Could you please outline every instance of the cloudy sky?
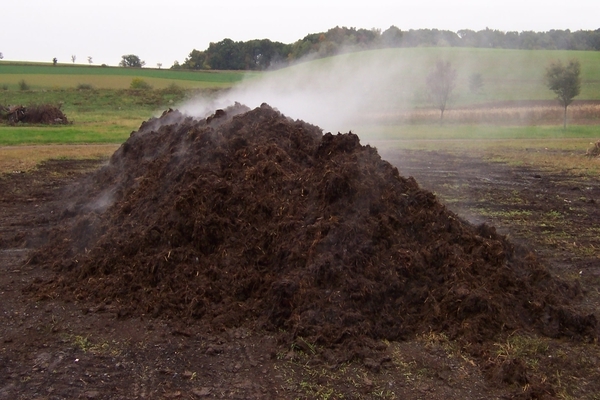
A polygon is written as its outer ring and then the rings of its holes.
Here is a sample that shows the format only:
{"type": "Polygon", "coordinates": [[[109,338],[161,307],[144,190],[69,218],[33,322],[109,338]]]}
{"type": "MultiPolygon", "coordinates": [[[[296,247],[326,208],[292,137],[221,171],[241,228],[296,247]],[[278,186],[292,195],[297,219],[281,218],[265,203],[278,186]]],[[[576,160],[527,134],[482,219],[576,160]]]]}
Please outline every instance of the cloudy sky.
{"type": "Polygon", "coordinates": [[[77,63],[86,63],[89,55],[95,64],[117,65],[124,54],[136,54],[151,68],[162,62],[163,68],[170,67],[175,60],[183,62],[192,49],[205,50],[209,44],[227,38],[237,41],[266,38],[286,43],[292,43],[310,33],[322,32],[336,26],[384,30],[394,25],[403,30],[433,28],[455,31],[462,29],[480,30],[487,27],[504,31],[546,31],[551,29],[590,30],[600,29],[600,0],[547,1],[535,0],[470,0],[466,1],[428,0],[374,0],[353,2],[346,0],[263,1],[217,0],[208,1],[176,0],[160,1],[150,0],[23,0],[3,7],[0,29],[0,48],[5,60],[36,61],[50,61],[56,56],[60,62],[71,62],[71,56],[75,54],[77,63]]]}

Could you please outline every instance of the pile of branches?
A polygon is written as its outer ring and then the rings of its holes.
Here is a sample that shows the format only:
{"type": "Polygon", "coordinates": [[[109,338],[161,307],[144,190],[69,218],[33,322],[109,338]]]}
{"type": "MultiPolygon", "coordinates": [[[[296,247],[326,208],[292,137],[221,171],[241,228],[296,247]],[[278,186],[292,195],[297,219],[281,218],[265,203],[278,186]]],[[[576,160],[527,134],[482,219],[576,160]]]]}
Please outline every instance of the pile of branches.
{"type": "Polygon", "coordinates": [[[599,140],[593,144],[593,146],[588,149],[586,153],[586,156],[591,158],[596,157],[600,157],[600,140],[599,140]]]}
{"type": "Polygon", "coordinates": [[[60,106],[56,106],[51,104],[44,104],[40,105],[33,105],[26,107],[21,105],[13,106],[0,106],[0,118],[11,125],[15,125],[19,123],[42,124],[50,125],[59,124],[68,124],[69,122],[66,115],[60,110],[60,106]]]}

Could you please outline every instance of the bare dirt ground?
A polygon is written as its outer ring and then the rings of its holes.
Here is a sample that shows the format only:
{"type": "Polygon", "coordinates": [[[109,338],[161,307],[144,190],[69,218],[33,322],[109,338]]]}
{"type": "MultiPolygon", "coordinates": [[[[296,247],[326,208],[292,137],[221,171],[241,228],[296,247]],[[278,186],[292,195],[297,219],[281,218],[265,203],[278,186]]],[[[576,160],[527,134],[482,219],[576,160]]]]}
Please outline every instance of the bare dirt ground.
{"type": "MultiPolygon", "coordinates": [[[[205,331],[192,324],[161,318],[120,316],[115,305],[51,299],[34,302],[30,293],[22,292],[34,283],[49,280],[55,271],[26,263],[31,250],[45,242],[64,211],[65,196],[84,175],[100,166],[98,161],[48,161],[32,172],[1,175],[0,181],[0,399],[52,399],[75,398],[102,399],[175,398],[291,399],[296,398],[396,398],[411,399],[600,398],[600,353],[597,344],[575,339],[546,337],[529,332],[517,332],[496,344],[496,350],[476,358],[459,343],[439,333],[423,334],[397,342],[380,341],[380,355],[357,362],[329,363],[326,358],[313,356],[321,350],[311,343],[280,344],[273,332],[235,328],[205,331]]],[[[382,157],[397,166],[402,176],[413,176],[422,187],[433,192],[455,213],[475,223],[488,222],[514,241],[529,247],[543,258],[553,273],[581,287],[579,308],[585,313],[596,313],[600,300],[600,228],[600,178],[593,176],[573,176],[565,172],[510,166],[446,152],[382,151],[382,157]]]]}

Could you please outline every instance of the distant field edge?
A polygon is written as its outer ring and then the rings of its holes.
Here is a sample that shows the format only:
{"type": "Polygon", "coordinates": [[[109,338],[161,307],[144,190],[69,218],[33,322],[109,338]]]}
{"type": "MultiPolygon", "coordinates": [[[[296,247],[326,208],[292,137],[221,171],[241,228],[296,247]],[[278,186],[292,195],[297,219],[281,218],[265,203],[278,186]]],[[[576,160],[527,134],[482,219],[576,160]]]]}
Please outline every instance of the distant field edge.
{"type": "Polygon", "coordinates": [[[170,79],[175,78],[185,80],[205,80],[205,76],[211,76],[215,80],[227,81],[234,80],[238,80],[243,77],[259,75],[261,72],[251,71],[225,70],[180,70],[148,68],[106,67],[94,65],[65,65],[61,64],[56,66],[41,64],[27,64],[0,62],[0,74],[38,74],[61,75],[116,75],[139,76],[149,76],[170,79]]]}

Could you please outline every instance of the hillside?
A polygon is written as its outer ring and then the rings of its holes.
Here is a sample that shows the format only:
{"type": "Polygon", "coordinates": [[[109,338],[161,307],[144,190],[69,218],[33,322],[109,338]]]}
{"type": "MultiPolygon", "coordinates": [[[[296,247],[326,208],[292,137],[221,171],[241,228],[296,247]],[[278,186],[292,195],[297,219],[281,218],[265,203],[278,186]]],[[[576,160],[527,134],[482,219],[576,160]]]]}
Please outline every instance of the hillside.
{"type": "Polygon", "coordinates": [[[457,104],[464,104],[513,100],[554,100],[554,94],[548,90],[543,81],[546,65],[555,60],[579,59],[582,66],[582,90],[578,99],[594,100],[600,98],[600,52],[553,50],[529,50],[440,47],[429,47],[425,48],[404,48],[372,50],[341,55],[312,61],[287,68],[271,74],[281,76],[283,81],[294,83],[298,80],[290,80],[290,76],[302,79],[308,74],[315,75],[311,80],[321,79],[321,84],[334,86],[353,76],[353,83],[366,93],[375,91],[393,93],[392,98],[418,103],[425,100],[423,91],[426,77],[437,60],[448,60],[457,71],[457,82],[454,99],[457,104]],[[469,89],[469,77],[473,74],[482,74],[483,86],[479,93],[472,93],[469,89]]]}
{"type": "Polygon", "coordinates": [[[577,100],[600,100],[600,52],[552,51],[536,51],[460,48],[404,48],[400,49],[385,49],[351,53],[312,61],[264,74],[260,77],[237,86],[228,98],[250,106],[257,106],[264,102],[272,104],[285,114],[295,118],[315,121],[326,130],[339,131],[357,129],[358,125],[385,124],[396,124],[400,121],[409,122],[421,122],[422,118],[413,119],[414,111],[425,110],[433,114],[423,119],[432,123],[439,121],[439,112],[433,109],[426,90],[426,77],[438,60],[448,60],[457,71],[457,82],[449,101],[448,110],[470,107],[496,108],[528,101],[532,107],[556,105],[554,93],[547,88],[543,81],[546,65],[556,59],[578,58],[582,65],[582,91],[577,100]],[[482,85],[479,91],[474,92],[469,89],[469,78],[475,74],[481,75],[482,85]],[[411,113],[409,117],[399,117],[399,113],[411,113]]]}
{"type": "Polygon", "coordinates": [[[378,29],[361,29],[337,26],[325,32],[311,33],[293,43],[286,44],[265,39],[257,39],[246,41],[234,41],[228,38],[216,43],[211,43],[205,51],[192,50],[182,65],[176,62],[172,67],[196,70],[218,69],[229,70],[264,70],[282,67],[309,58],[316,59],[349,52],[386,48],[443,47],[538,50],[600,50],[600,30],[581,30],[572,32],[568,30],[551,30],[547,32],[507,32],[489,29],[477,31],[462,29],[456,32],[436,29],[412,29],[404,31],[393,25],[383,32],[378,29]]]}

